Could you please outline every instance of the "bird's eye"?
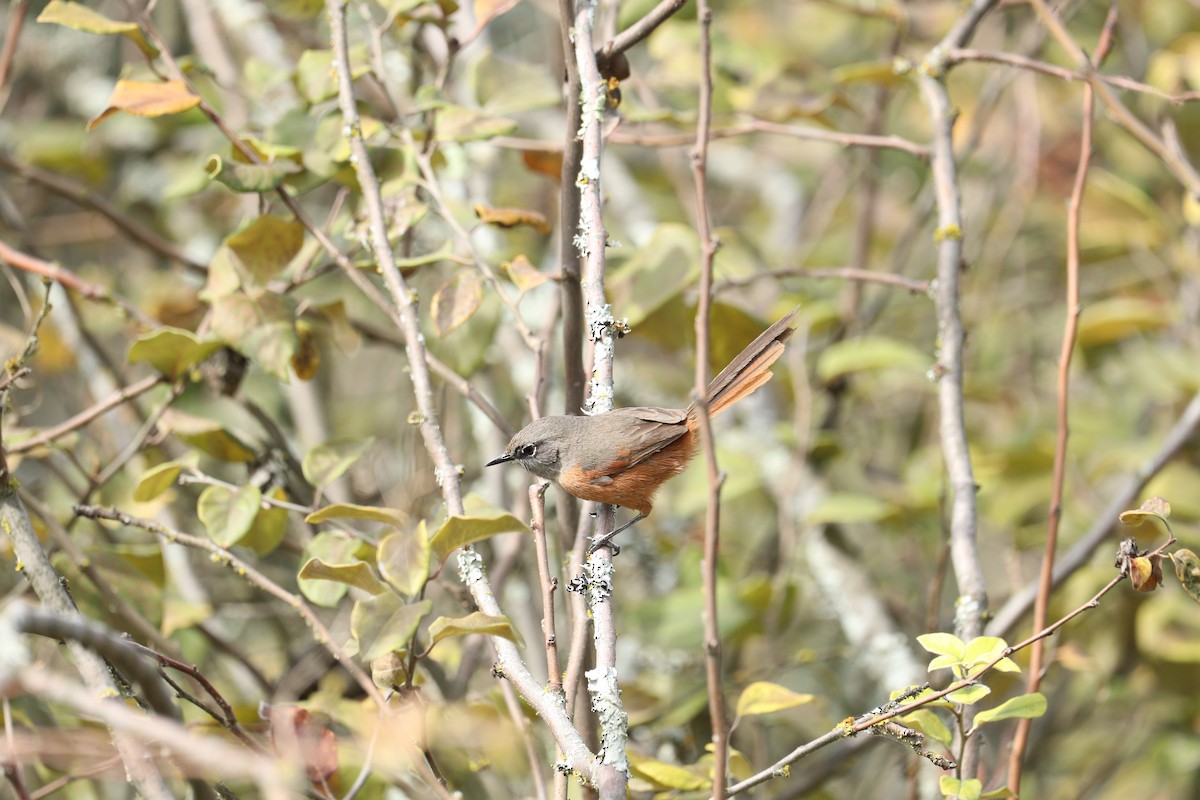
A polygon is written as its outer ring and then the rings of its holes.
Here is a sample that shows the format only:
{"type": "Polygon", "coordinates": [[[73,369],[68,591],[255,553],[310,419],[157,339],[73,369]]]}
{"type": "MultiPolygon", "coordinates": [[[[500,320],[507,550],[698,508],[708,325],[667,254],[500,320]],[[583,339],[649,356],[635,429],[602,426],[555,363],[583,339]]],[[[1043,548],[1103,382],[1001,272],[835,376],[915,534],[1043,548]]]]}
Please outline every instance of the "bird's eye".
{"type": "Polygon", "coordinates": [[[532,444],[528,444],[519,448],[517,454],[519,458],[530,458],[536,456],[536,445],[532,444]]]}

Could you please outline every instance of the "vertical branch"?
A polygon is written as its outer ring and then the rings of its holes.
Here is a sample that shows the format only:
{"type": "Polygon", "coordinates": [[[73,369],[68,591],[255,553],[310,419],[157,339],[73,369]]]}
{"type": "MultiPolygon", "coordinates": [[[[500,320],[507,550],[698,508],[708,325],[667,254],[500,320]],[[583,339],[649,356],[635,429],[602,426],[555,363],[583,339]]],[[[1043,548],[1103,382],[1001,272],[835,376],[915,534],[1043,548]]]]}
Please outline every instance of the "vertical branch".
{"type": "MultiPolygon", "coordinates": [[[[1083,86],[1083,112],[1078,163],[1067,210],[1066,311],[1062,336],[1057,381],[1056,445],[1046,536],[1034,609],[1033,630],[1046,628],[1048,604],[1053,585],[1053,574],[1062,509],[1066,458],[1069,433],[1069,376],[1081,309],[1079,286],[1081,210],[1091,156],[1095,94],[1092,83],[1083,86]]],[[[1020,787],[1024,754],[1028,743],[1032,719],[1020,719],[1016,725],[1009,758],[1007,787],[1015,797],[1020,787]]],[[[1026,692],[1037,692],[1044,667],[1045,642],[1040,639],[1031,646],[1026,692]]],[[[1093,63],[1099,66],[1111,44],[1117,18],[1117,5],[1112,0],[1093,63]]]]}
{"type": "Polygon", "coordinates": [[[565,398],[564,414],[578,414],[585,398],[585,379],[583,361],[583,299],[581,290],[579,253],[573,235],[580,218],[580,194],[574,187],[580,172],[583,150],[578,134],[582,121],[581,86],[579,69],[574,56],[571,32],[574,16],[573,0],[559,0],[562,51],[566,73],[565,97],[567,113],[560,190],[560,262],[563,278],[561,282],[562,332],[565,398]]]}
{"type": "MultiPolygon", "coordinates": [[[[946,50],[964,44],[984,15],[994,6],[997,0],[976,0],[921,65],[918,83],[932,126],[931,164],[938,223],[935,238],[937,242],[937,281],[936,304],[939,350],[935,369],[938,380],[939,430],[942,451],[951,488],[950,553],[959,593],[955,606],[955,634],[968,640],[981,634],[987,603],[986,588],[977,547],[977,511],[976,488],[965,429],[963,360],[965,331],[961,314],[959,284],[963,255],[963,218],[952,134],[956,115],[943,82],[946,50]]],[[[978,756],[978,740],[974,737],[968,742],[960,768],[962,776],[973,777],[978,756]]],[[[972,714],[968,707],[964,724],[969,729],[972,714]]]]}
{"type": "Polygon", "coordinates": [[[707,159],[711,125],[713,88],[711,31],[712,13],[708,0],[698,0],[697,13],[700,35],[701,73],[700,77],[696,142],[692,160],[697,206],[697,224],[701,250],[700,290],[695,321],[696,343],[695,386],[698,432],[705,454],[708,488],[702,568],[704,600],[704,654],[714,760],[713,775],[713,798],[722,800],[726,797],[728,746],[728,727],[722,690],[721,655],[717,598],[717,566],[719,555],[720,490],[725,479],[718,465],[707,401],[708,368],[710,344],[710,325],[714,258],[719,245],[712,233],[707,190],[707,159]]]}
{"type": "MultiPolygon", "coordinates": [[[[582,283],[586,307],[586,322],[593,349],[593,370],[584,411],[594,414],[610,411],[613,405],[613,366],[616,338],[624,330],[613,317],[604,289],[607,234],[603,219],[600,170],[603,143],[602,126],[607,97],[606,86],[594,53],[593,34],[596,6],[595,0],[577,0],[574,19],[574,56],[581,83],[581,123],[577,134],[582,144],[580,168],[575,180],[580,192],[580,212],[575,243],[583,259],[582,283]]],[[[585,673],[593,707],[600,724],[600,766],[596,783],[601,800],[618,800],[625,797],[628,774],[626,754],[627,716],[621,703],[616,668],[616,631],[612,595],[612,548],[606,545],[590,555],[584,568],[593,618],[596,659],[594,668],[585,673]]],[[[615,507],[607,504],[600,506],[595,535],[602,536],[614,529],[615,507]]]]}

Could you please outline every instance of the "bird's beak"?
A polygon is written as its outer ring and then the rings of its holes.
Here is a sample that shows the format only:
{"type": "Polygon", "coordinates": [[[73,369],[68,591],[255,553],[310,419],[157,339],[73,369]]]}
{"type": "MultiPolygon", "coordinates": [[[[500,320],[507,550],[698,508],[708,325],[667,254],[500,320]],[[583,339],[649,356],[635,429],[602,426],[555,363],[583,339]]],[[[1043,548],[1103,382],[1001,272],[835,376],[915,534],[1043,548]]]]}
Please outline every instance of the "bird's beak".
{"type": "Polygon", "coordinates": [[[488,467],[507,462],[514,460],[515,456],[509,453],[505,453],[500,456],[492,460],[484,466],[488,467]]]}

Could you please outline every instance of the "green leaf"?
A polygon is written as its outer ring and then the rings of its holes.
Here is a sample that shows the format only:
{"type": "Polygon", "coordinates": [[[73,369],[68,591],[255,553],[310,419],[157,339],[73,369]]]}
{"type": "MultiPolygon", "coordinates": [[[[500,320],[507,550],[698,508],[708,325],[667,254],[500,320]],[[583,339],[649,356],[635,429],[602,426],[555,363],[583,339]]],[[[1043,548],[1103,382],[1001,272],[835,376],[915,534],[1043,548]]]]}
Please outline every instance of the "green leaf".
{"type": "Polygon", "coordinates": [[[980,795],[980,800],[1002,800],[1011,797],[1014,793],[1006,786],[1002,786],[998,788],[980,795]]]}
{"type": "Polygon", "coordinates": [[[961,658],[950,655],[935,656],[930,662],[926,670],[931,672],[937,669],[948,668],[955,668],[961,665],[961,658]]]}
{"type": "Polygon", "coordinates": [[[663,223],[655,227],[648,242],[637,247],[630,256],[618,265],[607,283],[614,306],[621,309],[622,316],[635,328],[682,293],[699,273],[700,250],[696,232],[689,226],[676,223],[663,223]]]}
{"type": "Polygon", "coordinates": [[[235,233],[226,238],[224,243],[236,258],[241,269],[260,285],[265,283],[281,273],[302,248],[305,234],[304,226],[296,221],[268,215],[264,215],[255,219],[235,233]]]}
{"type": "Polygon", "coordinates": [[[310,524],[316,524],[333,519],[363,519],[381,522],[399,528],[404,527],[408,522],[408,516],[400,510],[390,508],[341,503],[327,506],[308,515],[304,521],[310,524]]]}
{"type": "Polygon", "coordinates": [[[944,797],[952,797],[958,800],[980,800],[982,791],[982,782],[977,779],[960,780],[947,775],[942,775],[939,780],[939,788],[944,797]]]}
{"type": "MultiPolygon", "coordinates": [[[[272,505],[263,505],[259,510],[249,532],[241,541],[241,545],[252,548],[258,556],[267,556],[276,549],[282,541],[286,533],[288,513],[287,509],[272,505]]],[[[277,486],[271,493],[272,498],[278,500],[286,500],[286,492],[277,486]]]]}
{"type": "Polygon", "coordinates": [[[920,635],[915,639],[928,652],[940,655],[952,656],[957,659],[961,659],[966,647],[965,643],[959,638],[950,633],[938,632],[920,635]]]}
{"type": "Polygon", "coordinates": [[[1078,323],[1077,341],[1082,348],[1114,343],[1132,337],[1160,330],[1171,323],[1170,309],[1163,301],[1137,297],[1117,297],[1087,303],[1081,312],[1078,323]]]}
{"type": "Polygon", "coordinates": [[[377,556],[378,568],[385,579],[400,592],[409,596],[417,595],[428,580],[431,550],[425,521],[421,520],[414,530],[402,530],[385,537],[379,546],[377,556]]]}
{"type": "Polygon", "coordinates": [[[172,409],[162,416],[161,427],[169,431],[178,439],[219,460],[242,463],[252,461],[257,457],[255,451],[245,444],[236,436],[214,421],[189,415],[172,409]]]}
{"type": "Polygon", "coordinates": [[[989,636],[979,636],[967,643],[961,660],[968,665],[973,665],[990,661],[1000,655],[1008,646],[1006,641],[1002,638],[989,636]]]}
{"type": "Polygon", "coordinates": [[[767,714],[811,703],[815,697],[811,694],[794,692],[782,686],[773,683],[760,681],[752,683],[745,688],[739,697],[736,708],[736,716],[741,717],[767,714]]]}
{"type": "Polygon", "coordinates": [[[430,546],[439,563],[443,562],[454,550],[501,533],[516,532],[530,533],[529,528],[520,520],[508,512],[496,510],[491,513],[468,516],[450,516],[431,537],[430,546]]]}
{"type": "Polygon", "coordinates": [[[928,709],[919,709],[899,718],[901,723],[948,747],[953,743],[953,734],[937,715],[928,709]]]}
{"type": "MultiPolygon", "coordinates": [[[[311,104],[316,104],[335,96],[337,88],[330,50],[308,50],[301,54],[297,62],[295,79],[298,92],[311,104]]],[[[349,51],[352,78],[356,79],[369,72],[369,55],[366,45],[354,45],[349,51]]]]}
{"type": "Polygon", "coordinates": [[[272,191],[280,186],[286,178],[302,171],[302,167],[294,162],[286,159],[277,160],[262,164],[246,163],[233,159],[227,160],[218,155],[211,155],[205,164],[204,170],[210,180],[215,180],[235,192],[242,193],[264,193],[272,191]]]}
{"type": "MultiPolygon", "coordinates": [[[[311,540],[305,550],[305,559],[318,558],[327,564],[350,564],[357,560],[354,554],[358,549],[360,543],[338,532],[321,532],[311,540]]],[[[349,588],[347,584],[333,581],[321,580],[309,580],[299,576],[298,585],[303,595],[315,604],[325,607],[336,607],[349,588]]]]}
{"type": "Polygon", "coordinates": [[[126,37],[136,45],[149,60],[158,56],[159,50],[147,40],[136,23],[113,20],[77,2],[64,2],[60,0],[52,0],[42,11],[37,18],[37,22],[56,24],[84,32],[105,35],[121,35],[126,37]]]}
{"type": "Polygon", "coordinates": [[[490,115],[480,111],[459,106],[447,105],[437,113],[437,123],[434,131],[436,142],[465,142],[482,141],[510,134],[517,129],[517,123],[509,119],[490,115]]]}
{"type": "Polygon", "coordinates": [[[976,714],[974,724],[976,729],[987,723],[1014,718],[1037,718],[1043,716],[1047,708],[1047,702],[1045,696],[1036,692],[1018,696],[1011,699],[994,708],[981,711],[976,714]]]}
{"type": "Polygon", "coordinates": [[[877,522],[892,515],[895,510],[893,505],[869,495],[841,492],[834,492],[823,497],[809,513],[806,520],[811,525],[838,523],[844,524],[877,522]]]}
{"type": "Polygon", "coordinates": [[[287,380],[291,361],[297,350],[298,342],[294,319],[295,315],[294,301],[281,295],[260,290],[249,294],[233,294],[218,298],[213,302],[211,319],[213,332],[232,347],[241,352],[268,372],[282,380],[287,380]]]}
{"type": "Polygon", "coordinates": [[[305,477],[314,487],[324,488],[345,474],[354,463],[373,446],[375,439],[370,437],[366,439],[344,438],[331,440],[312,449],[303,459],[302,470],[305,477]]]}
{"type": "Polygon", "coordinates": [[[501,637],[509,640],[523,648],[525,644],[521,635],[507,616],[492,616],[478,611],[463,617],[453,618],[439,617],[430,624],[429,629],[432,643],[436,643],[446,638],[474,634],[480,634],[501,637]]]}
{"type": "Polygon", "coordinates": [[[325,580],[338,582],[364,590],[373,595],[378,595],[386,591],[386,586],[377,578],[366,563],[362,561],[354,561],[344,564],[328,564],[319,558],[310,558],[302,567],[297,576],[309,580],[325,580]]]}
{"type": "Polygon", "coordinates": [[[885,85],[898,85],[907,81],[908,77],[897,72],[895,60],[880,60],[876,61],[860,62],[840,65],[830,71],[830,77],[835,83],[844,84],[862,83],[864,82],[885,85]]]}
{"type": "Polygon", "coordinates": [[[223,346],[218,340],[202,340],[190,331],[168,327],[162,327],[141,336],[130,346],[126,359],[131,363],[147,363],[162,375],[173,380],[182,377],[194,366],[201,362],[223,346]]]}
{"type": "Polygon", "coordinates": [[[430,612],[432,605],[430,599],[408,604],[391,592],[385,592],[375,597],[357,601],[351,613],[351,630],[364,660],[370,662],[389,653],[406,647],[412,638],[421,619],[430,612]]]}
{"type": "Polygon", "coordinates": [[[711,780],[684,767],[667,763],[641,755],[629,749],[626,754],[632,774],[637,777],[654,785],[655,789],[695,792],[708,790],[712,784],[711,780]]]}
{"type": "Polygon", "coordinates": [[[1170,554],[1177,577],[1188,596],[1200,604],[1200,560],[1194,552],[1184,547],[1170,554]]]}
{"type": "Polygon", "coordinates": [[[975,684],[956,691],[946,696],[946,699],[958,704],[967,705],[972,705],[976,703],[981,699],[989,695],[992,691],[988,686],[980,684],[975,684]]]}
{"type": "Polygon", "coordinates": [[[821,381],[827,383],[846,375],[859,372],[898,368],[911,372],[926,371],[933,361],[928,354],[908,343],[888,338],[865,336],[834,343],[825,348],[818,358],[816,372],[821,381]]]}
{"type": "Polygon", "coordinates": [[[238,543],[249,531],[259,510],[261,499],[261,493],[257,487],[247,485],[242,487],[235,492],[224,486],[209,486],[201,494],[197,504],[197,514],[212,540],[223,547],[230,547],[238,543]]]}
{"type": "Polygon", "coordinates": [[[195,451],[191,451],[182,458],[156,465],[143,473],[138,480],[133,493],[134,500],[141,502],[147,502],[157,497],[175,485],[178,477],[184,469],[194,467],[198,461],[198,455],[195,451]]]}

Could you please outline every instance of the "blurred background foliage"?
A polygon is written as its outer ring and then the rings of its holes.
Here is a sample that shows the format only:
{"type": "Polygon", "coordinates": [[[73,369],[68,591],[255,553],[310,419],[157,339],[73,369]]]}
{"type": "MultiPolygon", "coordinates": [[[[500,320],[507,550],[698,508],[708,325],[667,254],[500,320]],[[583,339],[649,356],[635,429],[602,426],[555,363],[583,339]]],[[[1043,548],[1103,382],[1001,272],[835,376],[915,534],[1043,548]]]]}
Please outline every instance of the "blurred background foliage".
{"type": "MultiPolygon", "coordinates": [[[[55,286],[32,372],[13,395],[3,434],[9,450],[138,380],[195,343],[164,339],[142,364],[128,358],[131,344],[164,325],[240,350],[251,360],[239,386],[225,394],[185,357],[178,388],[162,384],[54,443],[9,456],[23,488],[69,528],[83,561],[45,539],[85,614],[158,647],[80,571],[86,566],[219,687],[251,728],[260,702],[299,703],[332,718],[349,783],[363,758],[362,700],[292,610],[205,557],[162,546],[144,532],[71,519],[71,504],[86,498],[229,544],[278,584],[303,593],[342,640],[370,650],[350,614],[371,596],[353,579],[297,579],[305,562],[376,567],[383,538],[445,518],[432,467],[410,415],[415,411],[400,338],[384,314],[351,285],[269,189],[281,184],[376,283],[333,80],[323,4],[296,0],[159,2],[152,17],[184,72],[212,108],[272,167],[250,169],[201,110],[150,117],[118,112],[90,129],[119,79],[157,81],[134,38],[33,21],[48,4],[30,2],[0,114],[0,238],[126,300],[144,319],[55,286]],[[234,490],[197,502],[213,479],[313,508],[340,502],[396,509],[396,523],[349,518],[311,526],[298,511],[233,528],[234,490]],[[145,489],[148,469],[185,457],[184,484],[145,489]]],[[[844,146],[786,134],[791,127],[929,139],[929,118],[904,63],[919,62],[962,12],[958,1],[732,0],[714,10],[715,132],[709,159],[711,209],[719,237],[713,369],[799,301],[802,323],[774,383],[719,422],[723,494],[721,609],[729,698],[760,679],[816,695],[813,704],[741,722],[732,742],[755,771],[924,674],[917,633],[951,629],[956,589],[947,565],[934,367],[938,323],[925,286],[934,277],[934,217],[929,164],[908,151],[844,146]],[[906,277],[917,289],[822,278],[811,270],[849,267],[906,277]]],[[[394,246],[420,304],[428,349],[493,403],[512,428],[526,423],[536,364],[497,293],[505,292],[550,346],[544,412],[563,412],[558,321],[559,172],[564,130],[557,6],[547,1],[362,0],[349,5],[362,124],[384,187],[394,246]],[[515,227],[480,221],[491,208],[515,213],[515,227]],[[481,276],[457,225],[498,279],[481,276]],[[419,160],[431,164],[443,205],[432,197],[419,160]]],[[[979,543],[993,609],[1036,578],[1046,529],[1055,433],[1056,374],[1064,313],[1066,210],[1082,125],[1080,83],[970,60],[949,71],[965,220],[966,422],[979,489],[979,543]]],[[[1082,317],[1071,381],[1071,430],[1061,543],[1069,548],[1160,443],[1200,384],[1200,260],[1195,202],[1161,162],[1100,112],[1082,217],[1082,317]]],[[[1168,577],[1168,591],[1138,597],[1123,587],[1052,640],[1047,715],[1035,725],[1024,792],[1035,798],[1184,798],[1200,793],[1199,616],[1168,577]]],[[[603,160],[611,302],[633,329],[617,348],[618,405],[682,405],[688,400],[699,257],[689,159],[699,71],[695,11],[689,4],[633,51],[603,160]]],[[[687,766],[702,762],[709,736],[702,656],[699,557],[706,484],[700,465],[662,491],[653,516],[625,535],[617,563],[622,687],[639,756],[687,766]]],[[[533,772],[478,635],[446,638],[419,664],[432,752],[452,785],[469,797],[533,797],[533,772]]],[[[1150,85],[1120,96],[1154,130],[1169,122],[1188,157],[1200,157],[1200,106],[1161,96],[1200,91],[1200,8],[1193,0],[1123,1],[1106,72],[1150,85]]],[[[759,791],[762,797],[895,798],[926,791],[935,768],[903,748],[874,741],[830,748],[759,791]]],[[[523,474],[482,470],[508,436],[449,384],[439,380],[436,397],[453,456],[480,502],[529,518],[523,474]]],[[[540,641],[537,575],[527,534],[507,533],[481,543],[507,612],[528,643],[540,641]]],[[[1072,66],[1026,5],[1013,1],[987,15],[971,46],[1072,66]]],[[[37,277],[5,266],[0,288],[0,343],[8,358],[22,347],[43,294],[37,277]]],[[[1191,443],[1145,489],[1171,499],[1182,544],[1194,547],[1200,475],[1191,443]]],[[[1053,596],[1051,620],[1078,606],[1110,578],[1107,544],[1053,596]]],[[[1091,52],[1108,8],[1094,1],[1060,5],[1076,41],[1091,52]]],[[[449,572],[429,583],[430,615],[456,618],[472,610],[449,572]]],[[[79,727],[70,713],[26,699],[12,705],[17,726],[79,727]]],[[[381,756],[362,797],[395,783],[422,797],[396,750],[381,756]]],[[[597,30],[618,32],[652,7],[652,2],[602,3],[597,30]]],[[[1003,783],[1007,735],[999,725],[983,746],[985,786],[1003,783]]],[[[31,767],[42,783],[85,765],[47,757],[31,767]]],[[[684,788],[635,769],[636,796],[684,788]]],[[[539,772],[549,775],[554,746],[532,720],[539,772]]],[[[88,4],[116,21],[133,19],[123,2],[88,4]]],[[[0,579],[9,598],[28,591],[11,568],[0,579]]],[[[1012,642],[1028,634],[1027,619],[1005,633],[1012,642]]],[[[536,643],[524,652],[544,675],[536,643]]],[[[189,722],[209,721],[185,703],[189,722]]]]}

